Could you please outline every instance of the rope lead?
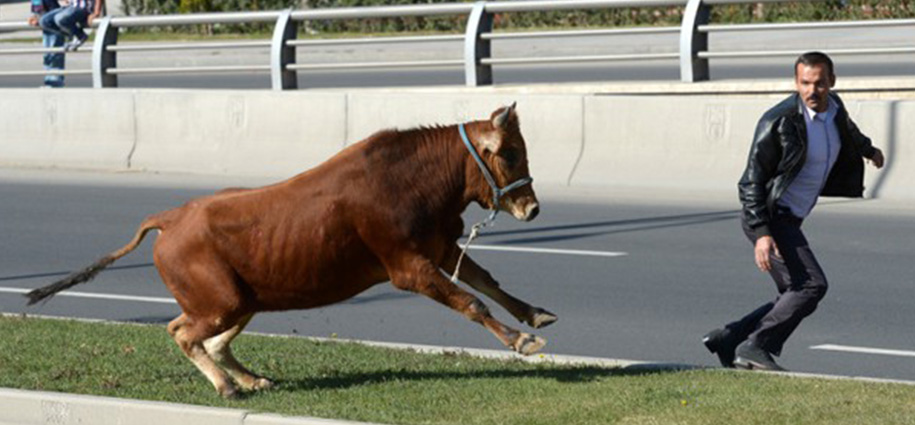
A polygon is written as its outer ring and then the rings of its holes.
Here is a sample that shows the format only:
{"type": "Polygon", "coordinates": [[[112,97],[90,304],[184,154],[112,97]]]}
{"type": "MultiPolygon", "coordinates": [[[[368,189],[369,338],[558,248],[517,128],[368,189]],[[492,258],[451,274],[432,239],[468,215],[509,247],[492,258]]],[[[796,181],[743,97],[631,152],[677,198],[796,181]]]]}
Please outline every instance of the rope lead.
{"type": "Polygon", "coordinates": [[[490,225],[493,223],[498,212],[498,210],[493,210],[491,214],[485,219],[473,225],[469,236],[463,247],[456,264],[455,269],[450,279],[451,283],[456,283],[458,278],[460,268],[463,259],[469,247],[474,239],[479,236],[479,233],[481,229],[490,225]]]}

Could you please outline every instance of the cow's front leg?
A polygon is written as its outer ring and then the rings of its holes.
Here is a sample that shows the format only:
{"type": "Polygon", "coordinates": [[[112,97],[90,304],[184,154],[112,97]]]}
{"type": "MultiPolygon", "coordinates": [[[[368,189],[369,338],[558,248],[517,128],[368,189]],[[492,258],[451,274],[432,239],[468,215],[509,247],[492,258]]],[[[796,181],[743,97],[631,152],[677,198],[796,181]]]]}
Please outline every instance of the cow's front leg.
{"type": "Polygon", "coordinates": [[[424,258],[415,258],[406,261],[401,265],[394,268],[389,268],[392,284],[400,289],[422,294],[453,309],[473,321],[481,324],[489,330],[504,344],[519,353],[526,355],[534,354],[546,344],[546,340],[540,337],[519,331],[504,325],[493,317],[486,306],[477,298],[453,284],[441,274],[437,267],[424,258]]]}
{"type": "MultiPolygon", "coordinates": [[[[488,271],[480,266],[466,254],[461,262],[461,267],[458,274],[459,279],[481,293],[492,299],[504,308],[518,320],[535,328],[541,328],[549,325],[558,320],[557,316],[540,307],[534,307],[502,290],[499,284],[488,271]]],[[[450,276],[453,272],[460,254],[460,248],[456,246],[447,257],[442,266],[444,271],[450,276]]]]}

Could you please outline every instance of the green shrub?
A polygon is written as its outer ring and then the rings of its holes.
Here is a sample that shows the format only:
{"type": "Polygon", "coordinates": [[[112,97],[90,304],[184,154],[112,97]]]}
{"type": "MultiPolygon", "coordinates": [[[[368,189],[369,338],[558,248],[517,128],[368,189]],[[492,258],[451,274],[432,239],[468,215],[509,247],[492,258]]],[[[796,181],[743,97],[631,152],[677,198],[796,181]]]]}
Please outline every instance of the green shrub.
{"type": "MultiPolygon", "coordinates": [[[[301,0],[122,0],[123,12],[128,15],[151,15],[197,13],[277,10],[300,7],[301,0]]],[[[147,28],[136,28],[131,31],[144,30],[155,32],[186,32],[211,34],[216,33],[238,33],[269,32],[272,28],[273,24],[242,24],[224,25],[209,25],[147,28]]]]}
{"type": "MultiPolygon", "coordinates": [[[[915,18],[915,0],[832,0],[823,2],[756,3],[716,6],[712,10],[712,22],[717,23],[746,23],[915,18]]],[[[531,28],[558,27],[569,28],[590,27],[677,26],[682,18],[682,7],[656,7],[651,8],[580,10],[500,14],[495,17],[496,28],[509,30],[531,28]]],[[[212,12],[277,10],[291,8],[325,9],[330,8],[448,3],[454,1],[442,0],[123,0],[124,13],[131,15],[147,15],[212,12]]],[[[353,20],[323,20],[309,23],[309,30],[328,33],[351,32],[375,33],[384,32],[463,32],[466,16],[430,16],[424,17],[381,18],[353,20]]],[[[230,25],[206,27],[207,32],[235,32],[268,31],[271,24],[255,25],[230,25]]],[[[178,32],[188,28],[177,28],[178,32]]]]}

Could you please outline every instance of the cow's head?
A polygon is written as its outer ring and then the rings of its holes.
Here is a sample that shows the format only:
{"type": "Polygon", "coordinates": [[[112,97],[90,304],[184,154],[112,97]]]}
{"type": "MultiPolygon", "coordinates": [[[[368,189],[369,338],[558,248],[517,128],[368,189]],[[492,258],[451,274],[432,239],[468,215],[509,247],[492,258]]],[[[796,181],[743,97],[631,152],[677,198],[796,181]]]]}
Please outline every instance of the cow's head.
{"type": "MultiPolygon", "coordinates": [[[[530,178],[526,145],[519,126],[519,121],[514,104],[508,107],[502,107],[492,113],[488,125],[484,129],[477,142],[482,158],[491,172],[497,186],[503,188],[521,179],[530,178]]],[[[492,205],[492,189],[483,181],[485,197],[479,202],[490,209],[496,208],[511,213],[516,219],[527,221],[534,219],[539,212],[539,205],[531,183],[529,183],[510,191],[502,196],[498,206],[492,205]]]]}

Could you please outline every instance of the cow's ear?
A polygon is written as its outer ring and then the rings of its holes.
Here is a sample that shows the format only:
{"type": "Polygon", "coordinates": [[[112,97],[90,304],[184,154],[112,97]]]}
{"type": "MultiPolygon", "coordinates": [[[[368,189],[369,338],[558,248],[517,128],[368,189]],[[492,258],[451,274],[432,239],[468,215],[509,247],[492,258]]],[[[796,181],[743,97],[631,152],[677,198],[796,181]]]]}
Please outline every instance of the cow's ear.
{"type": "Polygon", "coordinates": [[[484,152],[488,151],[494,153],[498,151],[502,143],[502,132],[496,131],[490,131],[485,133],[479,138],[479,142],[480,147],[484,152]]]}
{"type": "Polygon", "coordinates": [[[510,106],[501,108],[498,110],[494,111],[491,117],[492,125],[496,128],[506,128],[506,127],[515,111],[516,102],[513,102],[510,106]]]}

